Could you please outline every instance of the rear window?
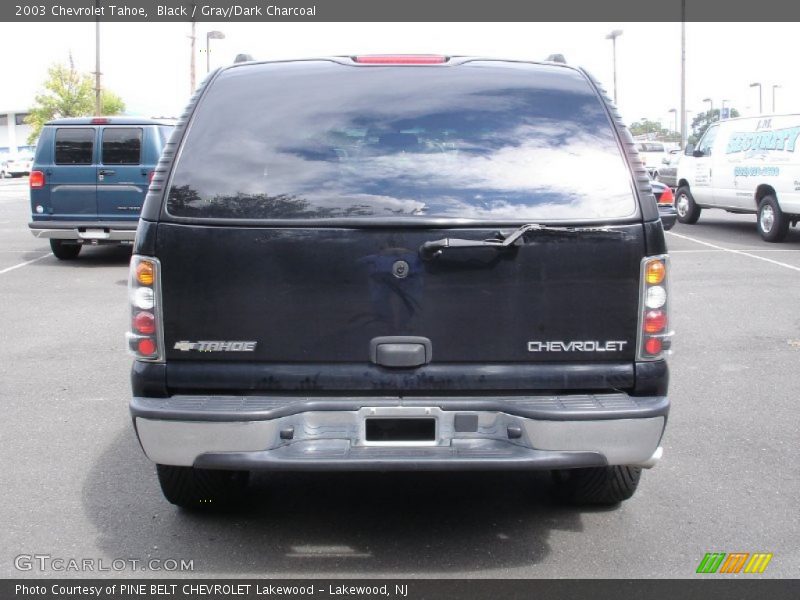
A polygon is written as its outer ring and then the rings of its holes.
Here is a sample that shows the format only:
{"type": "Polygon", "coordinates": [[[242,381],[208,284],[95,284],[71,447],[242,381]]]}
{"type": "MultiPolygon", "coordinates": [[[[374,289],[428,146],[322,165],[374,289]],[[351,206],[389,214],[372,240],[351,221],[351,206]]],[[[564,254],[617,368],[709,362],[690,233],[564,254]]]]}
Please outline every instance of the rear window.
{"type": "Polygon", "coordinates": [[[196,110],[173,174],[167,201],[168,213],[182,217],[225,219],[305,219],[398,217],[525,220],[542,219],[602,219],[628,217],[637,211],[629,173],[602,102],[581,73],[562,68],[482,61],[451,67],[355,67],[316,61],[312,62],[238,67],[223,72],[207,91],[196,110]]]}
{"type": "Polygon", "coordinates": [[[93,146],[95,138],[95,129],[91,128],[58,128],[55,134],[55,163],[66,165],[88,165],[92,164],[93,154],[93,146]]]}
{"type": "Polygon", "coordinates": [[[141,152],[142,128],[104,128],[102,135],[102,163],[108,165],[112,164],[125,165],[133,165],[140,164],[141,160],[141,152]]]}

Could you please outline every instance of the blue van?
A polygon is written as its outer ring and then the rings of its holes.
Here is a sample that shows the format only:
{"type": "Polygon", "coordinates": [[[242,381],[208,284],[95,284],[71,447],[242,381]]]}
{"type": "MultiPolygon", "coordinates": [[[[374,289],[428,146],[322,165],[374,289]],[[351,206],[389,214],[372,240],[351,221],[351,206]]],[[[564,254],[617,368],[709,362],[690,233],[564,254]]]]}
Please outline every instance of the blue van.
{"type": "Polygon", "coordinates": [[[162,150],[173,128],[170,121],[140,118],[120,117],[85,118],[56,119],[45,124],[39,139],[30,176],[30,193],[32,221],[29,225],[34,237],[49,238],[53,254],[61,260],[76,259],[83,244],[131,243],[134,239],[143,200],[162,150]]]}

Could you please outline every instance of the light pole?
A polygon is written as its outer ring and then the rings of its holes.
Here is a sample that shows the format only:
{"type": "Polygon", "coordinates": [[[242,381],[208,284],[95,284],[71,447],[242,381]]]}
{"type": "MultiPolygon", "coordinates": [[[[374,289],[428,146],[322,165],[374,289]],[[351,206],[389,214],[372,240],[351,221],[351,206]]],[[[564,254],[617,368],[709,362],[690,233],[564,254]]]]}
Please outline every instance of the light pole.
{"type": "Polygon", "coordinates": [[[685,0],[681,0],[681,71],[680,94],[680,103],[681,125],[680,133],[681,139],[681,148],[685,148],[688,136],[686,118],[686,59],[685,28],[686,24],[685,13],[685,0]]]}
{"type": "Polygon", "coordinates": [[[775,83],[772,87],[772,113],[774,114],[776,111],[776,95],[775,91],[776,89],[781,87],[780,85],[776,84],[775,83]]]}
{"type": "Polygon", "coordinates": [[[720,120],[721,120],[728,117],[725,117],[725,105],[728,101],[727,99],[723,99],[722,102],[722,106],[720,114],[720,120]]]}
{"type": "Polygon", "coordinates": [[[710,98],[703,99],[703,102],[708,102],[709,104],[709,116],[708,120],[709,124],[714,121],[713,108],[713,101],[711,98],[710,98]]]}
{"type": "Polygon", "coordinates": [[[759,89],[759,115],[763,114],[762,93],[762,87],[761,83],[757,82],[753,83],[751,83],[749,87],[753,88],[754,87],[758,87],[759,89]]]}
{"type": "Polygon", "coordinates": [[[677,109],[673,108],[667,112],[675,114],[674,115],[674,127],[673,131],[677,133],[678,131],[678,121],[677,123],[678,118],[677,113],[677,109]]]}
{"type": "Polygon", "coordinates": [[[616,64],[616,39],[624,32],[621,30],[614,30],[608,34],[605,39],[609,39],[612,40],[613,66],[613,86],[614,102],[617,106],[617,87],[616,64]]]}
{"type": "MultiPolygon", "coordinates": [[[[98,15],[96,22],[95,34],[96,54],[95,81],[95,115],[100,116],[102,113],[102,91],[101,82],[100,59],[100,18],[98,15]]],[[[99,0],[95,0],[95,5],[96,9],[99,5],[99,0]]]]}
{"type": "Polygon", "coordinates": [[[225,35],[220,31],[214,30],[207,32],[206,37],[206,44],[207,74],[210,70],[210,39],[225,39],[225,35]]]}

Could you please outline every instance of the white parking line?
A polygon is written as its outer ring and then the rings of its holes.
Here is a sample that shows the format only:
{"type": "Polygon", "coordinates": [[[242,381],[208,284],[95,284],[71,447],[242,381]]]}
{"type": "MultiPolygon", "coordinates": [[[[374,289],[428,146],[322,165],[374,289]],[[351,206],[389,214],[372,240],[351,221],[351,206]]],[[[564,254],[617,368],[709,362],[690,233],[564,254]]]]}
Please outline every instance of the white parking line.
{"type": "Polygon", "coordinates": [[[719,251],[723,251],[731,253],[745,256],[766,262],[789,269],[800,272],[800,267],[781,262],[768,258],[749,253],[744,251],[727,248],[687,236],[669,231],[667,234],[673,236],[712,248],[719,251]]]}
{"type": "Polygon", "coordinates": [[[36,262],[48,257],[53,256],[51,252],[47,254],[28,261],[0,270],[0,275],[7,273],[14,270],[36,262]]]}

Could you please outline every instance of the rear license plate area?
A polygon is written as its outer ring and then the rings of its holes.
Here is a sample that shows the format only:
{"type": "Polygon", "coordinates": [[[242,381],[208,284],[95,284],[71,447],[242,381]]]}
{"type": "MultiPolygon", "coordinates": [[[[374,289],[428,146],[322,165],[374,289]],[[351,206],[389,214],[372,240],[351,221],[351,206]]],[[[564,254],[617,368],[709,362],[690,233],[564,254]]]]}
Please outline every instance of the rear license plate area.
{"type": "Polygon", "coordinates": [[[436,442],[436,419],[423,417],[414,418],[374,417],[366,419],[365,426],[366,441],[390,443],[403,442],[436,442]]]}

